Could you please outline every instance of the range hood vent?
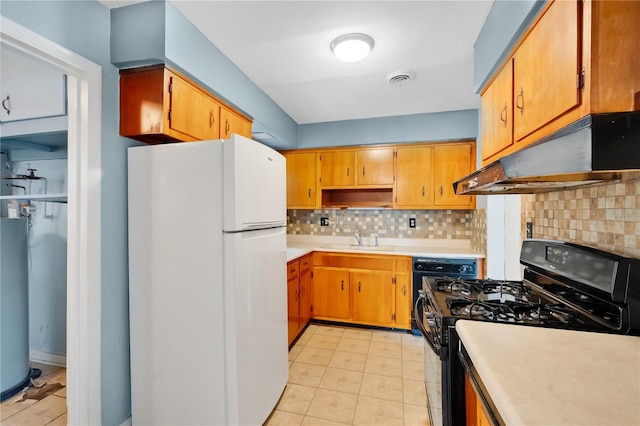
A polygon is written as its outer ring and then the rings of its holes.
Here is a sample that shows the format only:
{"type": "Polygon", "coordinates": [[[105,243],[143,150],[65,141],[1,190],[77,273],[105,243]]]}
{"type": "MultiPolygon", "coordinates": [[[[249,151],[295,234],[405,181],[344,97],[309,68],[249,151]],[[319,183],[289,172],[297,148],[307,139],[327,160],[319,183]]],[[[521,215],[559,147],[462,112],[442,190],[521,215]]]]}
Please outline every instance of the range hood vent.
{"type": "Polygon", "coordinates": [[[620,180],[627,176],[640,171],[640,111],[618,113],[596,114],[587,116],[537,142],[533,145],[498,160],[453,183],[455,194],[471,195],[516,194],[542,192],[620,180]]]}

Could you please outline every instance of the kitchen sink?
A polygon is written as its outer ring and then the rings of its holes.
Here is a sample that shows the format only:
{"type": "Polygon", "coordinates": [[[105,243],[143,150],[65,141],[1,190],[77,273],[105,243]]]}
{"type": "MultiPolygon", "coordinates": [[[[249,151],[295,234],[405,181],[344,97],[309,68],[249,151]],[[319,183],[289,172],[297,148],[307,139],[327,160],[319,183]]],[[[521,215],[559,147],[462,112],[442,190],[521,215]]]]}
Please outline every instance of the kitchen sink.
{"type": "Polygon", "coordinates": [[[323,248],[327,249],[348,250],[376,251],[393,251],[393,246],[387,245],[376,246],[372,245],[362,245],[362,246],[355,244],[349,244],[332,243],[321,246],[323,248]]]}

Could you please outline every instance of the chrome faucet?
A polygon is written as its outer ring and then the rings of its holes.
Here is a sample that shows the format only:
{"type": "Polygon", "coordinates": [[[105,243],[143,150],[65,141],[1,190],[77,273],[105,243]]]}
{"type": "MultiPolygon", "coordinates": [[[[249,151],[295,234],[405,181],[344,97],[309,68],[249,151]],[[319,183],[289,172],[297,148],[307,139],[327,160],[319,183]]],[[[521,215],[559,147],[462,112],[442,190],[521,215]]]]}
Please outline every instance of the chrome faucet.
{"type": "Polygon", "coordinates": [[[363,240],[362,235],[358,232],[357,231],[354,235],[355,240],[356,239],[358,247],[363,245],[363,240]]]}

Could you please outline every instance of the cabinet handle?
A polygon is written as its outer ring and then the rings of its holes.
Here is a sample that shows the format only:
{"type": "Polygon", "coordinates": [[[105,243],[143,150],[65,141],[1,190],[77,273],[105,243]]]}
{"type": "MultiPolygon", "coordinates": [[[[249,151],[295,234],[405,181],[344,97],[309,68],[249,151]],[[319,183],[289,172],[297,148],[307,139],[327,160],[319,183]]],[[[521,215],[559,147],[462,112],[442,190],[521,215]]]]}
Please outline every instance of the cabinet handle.
{"type": "Polygon", "coordinates": [[[212,111],[210,111],[209,126],[211,129],[215,121],[215,118],[212,111]]]}
{"type": "Polygon", "coordinates": [[[443,187],[441,184],[440,189],[440,196],[444,195],[443,194],[443,187]]]}
{"type": "Polygon", "coordinates": [[[365,174],[365,168],[363,165],[362,171],[362,175],[364,178],[365,174]]]}
{"type": "Polygon", "coordinates": [[[295,293],[296,295],[295,300],[298,301],[299,301],[299,294],[297,289],[295,293]]]}
{"type": "Polygon", "coordinates": [[[423,185],[422,190],[422,197],[426,196],[425,195],[425,188],[423,185]]]}
{"type": "Polygon", "coordinates": [[[344,290],[344,280],[341,280],[341,290],[344,290]]]}
{"type": "Polygon", "coordinates": [[[508,122],[507,111],[507,103],[505,103],[504,108],[501,110],[500,115],[500,120],[504,123],[504,127],[506,127],[508,122]]]}
{"type": "Polygon", "coordinates": [[[7,115],[10,115],[11,110],[10,107],[10,98],[8,94],[4,100],[2,100],[2,106],[5,110],[7,113],[7,115]]]}
{"type": "Polygon", "coordinates": [[[406,283],[403,287],[403,296],[406,296],[406,283]]]}
{"type": "Polygon", "coordinates": [[[362,291],[361,290],[361,284],[362,283],[358,282],[358,292],[362,291]]]}
{"type": "Polygon", "coordinates": [[[311,188],[309,188],[308,191],[308,197],[311,198],[311,188]]]}
{"type": "Polygon", "coordinates": [[[516,100],[516,109],[517,107],[520,111],[522,117],[524,110],[524,95],[523,88],[521,88],[521,90],[519,94],[517,95],[516,100]],[[520,104],[519,100],[523,100],[522,101],[520,104]]]}
{"type": "Polygon", "coordinates": [[[348,177],[350,174],[350,169],[351,168],[347,167],[346,174],[348,177]]]}
{"type": "Polygon", "coordinates": [[[228,133],[229,132],[229,128],[230,126],[228,121],[225,121],[225,133],[228,133]]]}

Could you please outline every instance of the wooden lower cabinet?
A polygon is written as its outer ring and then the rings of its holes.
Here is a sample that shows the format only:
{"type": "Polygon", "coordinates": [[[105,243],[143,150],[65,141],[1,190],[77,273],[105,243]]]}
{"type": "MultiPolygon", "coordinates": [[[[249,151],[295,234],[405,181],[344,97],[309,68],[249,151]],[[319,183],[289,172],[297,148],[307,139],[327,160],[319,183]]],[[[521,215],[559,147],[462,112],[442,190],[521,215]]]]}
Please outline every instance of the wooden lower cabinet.
{"type": "Polygon", "coordinates": [[[307,255],[303,257],[287,263],[287,272],[288,280],[287,284],[288,306],[288,343],[291,344],[305,327],[309,321],[311,316],[312,273],[312,255],[307,255]]]}
{"type": "Polygon", "coordinates": [[[466,426],[492,426],[492,424],[489,420],[487,415],[485,412],[480,399],[474,389],[468,374],[465,374],[465,398],[466,420],[466,426]]]}
{"type": "Polygon", "coordinates": [[[349,271],[340,268],[318,267],[314,267],[314,280],[320,284],[314,287],[313,300],[313,313],[314,317],[324,317],[334,319],[350,319],[350,314],[349,304],[350,300],[349,290],[350,276],[349,271]]]}
{"type": "Polygon", "coordinates": [[[380,255],[365,255],[323,252],[315,252],[314,265],[313,307],[312,316],[318,319],[395,328],[410,329],[411,291],[411,283],[409,279],[410,258],[402,256],[380,255]]]}

